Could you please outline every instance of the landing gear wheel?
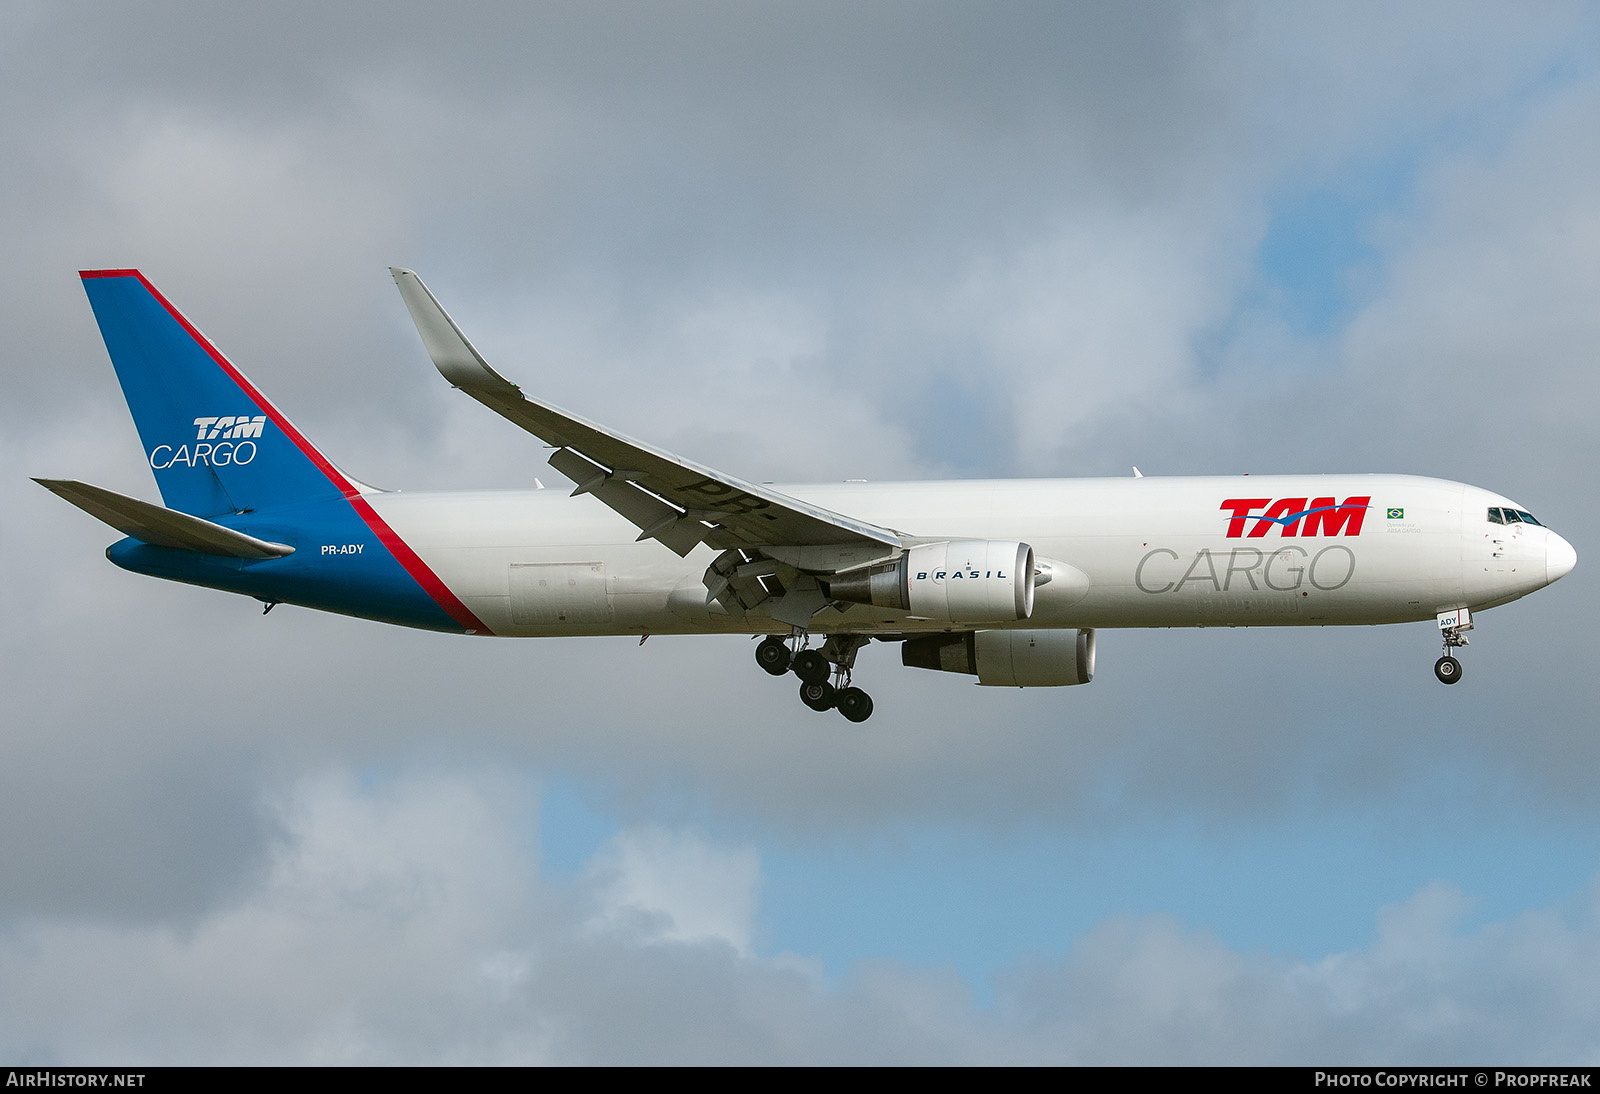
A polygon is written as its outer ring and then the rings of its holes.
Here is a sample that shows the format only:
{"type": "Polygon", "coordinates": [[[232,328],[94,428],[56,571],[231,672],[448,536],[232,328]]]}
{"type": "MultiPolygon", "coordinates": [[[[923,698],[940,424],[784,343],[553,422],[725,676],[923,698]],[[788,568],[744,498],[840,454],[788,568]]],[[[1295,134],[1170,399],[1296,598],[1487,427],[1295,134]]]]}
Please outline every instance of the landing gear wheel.
{"type": "Polygon", "coordinates": [[[1447,685],[1456,683],[1461,679],[1462,667],[1459,661],[1452,656],[1447,655],[1439,658],[1434,667],[1435,675],[1440,682],[1447,685]]]}
{"type": "Polygon", "coordinates": [[[806,683],[825,683],[833,668],[819,651],[809,649],[801,651],[793,657],[792,667],[797,676],[806,683]]]}
{"type": "Polygon", "coordinates": [[[775,676],[781,676],[788,672],[792,658],[789,650],[782,639],[775,637],[767,637],[757,647],[755,656],[758,664],[768,673],[775,676]]]}
{"type": "Polygon", "coordinates": [[[821,712],[831,708],[835,705],[836,693],[834,686],[824,681],[804,681],[799,688],[801,701],[810,709],[821,712]]]}
{"type": "Polygon", "coordinates": [[[838,691],[834,700],[834,705],[847,720],[856,723],[864,722],[872,715],[873,703],[869,695],[861,689],[851,686],[838,691]]]}

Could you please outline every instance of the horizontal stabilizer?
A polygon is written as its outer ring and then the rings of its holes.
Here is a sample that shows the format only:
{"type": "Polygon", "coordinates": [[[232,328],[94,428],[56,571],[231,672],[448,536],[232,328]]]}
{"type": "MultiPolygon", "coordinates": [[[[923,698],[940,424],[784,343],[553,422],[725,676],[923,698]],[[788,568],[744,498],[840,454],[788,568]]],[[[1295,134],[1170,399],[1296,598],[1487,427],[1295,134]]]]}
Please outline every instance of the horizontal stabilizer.
{"type": "Polygon", "coordinates": [[[262,559],[287,556],[295,551],[291,546],[262,540],[203,519],[77,481],[36,479],[37,483],[126,535],[152,545],[189,550],[206,554],[249,559],[262,559]]]}

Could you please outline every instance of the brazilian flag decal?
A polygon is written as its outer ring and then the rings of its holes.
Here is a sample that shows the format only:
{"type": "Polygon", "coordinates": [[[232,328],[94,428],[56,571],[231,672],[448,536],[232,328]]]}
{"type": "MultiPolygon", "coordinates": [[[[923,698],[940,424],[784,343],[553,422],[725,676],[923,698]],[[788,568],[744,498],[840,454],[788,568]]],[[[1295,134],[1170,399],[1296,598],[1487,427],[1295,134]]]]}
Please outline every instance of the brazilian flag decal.
{"type": "Polygon", "coordinates": [[[1404,512],[1403,508],[1389,508],[1387,511],[1387,519],[1396,520],[1404,519],[1404,512]]]}

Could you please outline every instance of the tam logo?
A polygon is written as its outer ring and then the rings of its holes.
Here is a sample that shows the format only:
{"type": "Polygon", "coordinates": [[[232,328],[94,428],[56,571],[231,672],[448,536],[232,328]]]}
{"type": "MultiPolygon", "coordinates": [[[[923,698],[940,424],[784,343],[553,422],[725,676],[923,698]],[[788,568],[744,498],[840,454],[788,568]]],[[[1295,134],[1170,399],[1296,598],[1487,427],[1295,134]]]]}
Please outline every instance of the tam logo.
{"type": "Polygon", "coordinates": [[[266,419],[266,415],[257,415],[253,417],[244,416],[198,417],[192,421],[197,428],[197,440],[261,438],[266,419]]]}
{"type": "Polygon", "coordinates": [[[201,466],[218,467],[232,465],[241,466],[251,463],[257,455],[257,446],[252,438],[262,438],[266,418],[265,414],[253,416],[204,416],[193,419],[193,425],[197,428],[196,443],[193,448],[186,442],[178,446],[159,445],[149,453],[149,463],[153,470],[164,470],[177,466],[194,467],[201,466]]]}
{"type": "Polygon", "coordinates": [[[1306,536],[1360,535],[1366,511],[1370,508],[1370,496],[1348,497],[1341,505],[1334,497],[1272,499],[1266,498],[1227,499],[1218,508],[1230,514],[1226,538],[1244,538],[1246,522],[1255,522],[1248,532],[1248,538],[1264,538],[1274,526],[1281,528],[1282,537],[1306,536]]]}

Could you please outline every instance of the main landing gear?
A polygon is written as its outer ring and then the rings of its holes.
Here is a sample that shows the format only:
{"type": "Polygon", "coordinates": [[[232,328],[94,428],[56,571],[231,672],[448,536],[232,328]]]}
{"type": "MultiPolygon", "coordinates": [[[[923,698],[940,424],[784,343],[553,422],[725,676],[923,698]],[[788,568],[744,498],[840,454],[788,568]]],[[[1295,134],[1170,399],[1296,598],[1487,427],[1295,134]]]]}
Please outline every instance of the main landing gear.
{"type": "Polygon", "coordinates": [[[1436,661],[1434,668],[1437,679],[1444,684],[1453,684],[1461,680],[1462,666],[1458,659],[1452,655],[1452,650],[1469,644],[1464,632],[1474,629],[1470,610],[1464,608],[1440,614],[1438,618],[1443,642],[1443,656],[1436,661]]]}
{"type": "Polygon", "coordinates": [[[780,636],[767,636],[757,647],[755,656],[758,664],[771,675],[780,676],[792,671],[801,681],[799,691],[801,702],[816,712],[837,709],[847,720],[857,723],[865,721],[872,714],[873,702],[866,692],[849,684],[856,653],[869,639],[858,635],[836,635],[829,637],[820,650],[807,648],[793,649],[793,644],[805,641],[805,635],[797,634],[787,639],[780,636]]]}

